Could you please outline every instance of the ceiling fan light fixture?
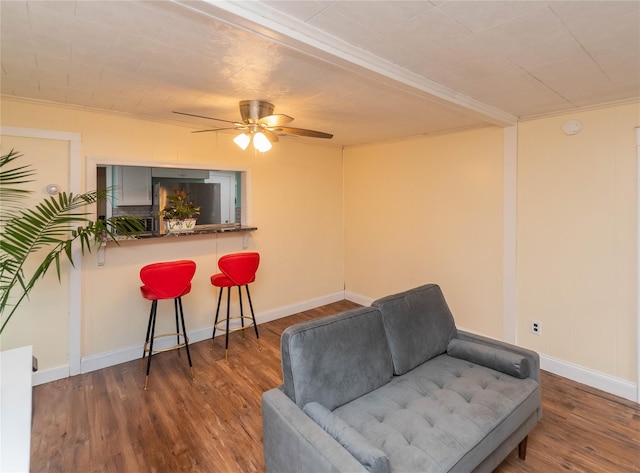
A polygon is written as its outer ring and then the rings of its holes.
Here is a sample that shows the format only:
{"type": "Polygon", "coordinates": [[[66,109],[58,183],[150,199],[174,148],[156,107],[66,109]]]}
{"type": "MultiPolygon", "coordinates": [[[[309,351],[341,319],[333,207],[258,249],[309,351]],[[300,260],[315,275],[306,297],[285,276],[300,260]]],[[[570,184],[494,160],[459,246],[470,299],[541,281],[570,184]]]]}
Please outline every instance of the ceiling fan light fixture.
{"type": "Polygon", "coordinates": [[[261,132],[257,132],[254,134],[253,141],[254,147],[261,152],[265,152],[271,149],[272,145],[266,136],[261,132]]]}
{"type": "Polygon", "coordinates": [[[235,144],[241,148],[242,150],[246,150],[251,140],[251,135],[247,133],[242,133],[238,135],[233,139],[233,140],[235,144]]]}
{"type": "Polygon", "coordinates": [[[300,136],[306,137],[331,139],[334,135],[318,131],[286,126],[295,119],[287,115],[281,114],[273,114],[274,104],[261,100],[244,100],[239,103],[242,121],[239,122],[176,111],[174,113],[198,118],[224,122],[234,126],[192,131],[192,133],[213,132],[235,130],[241,132],[233,140],[242,150],[246,150],[252,141],[255,150],[262,152],[270,151],[272,144],[279,141],[278,134],[300,136]]]}

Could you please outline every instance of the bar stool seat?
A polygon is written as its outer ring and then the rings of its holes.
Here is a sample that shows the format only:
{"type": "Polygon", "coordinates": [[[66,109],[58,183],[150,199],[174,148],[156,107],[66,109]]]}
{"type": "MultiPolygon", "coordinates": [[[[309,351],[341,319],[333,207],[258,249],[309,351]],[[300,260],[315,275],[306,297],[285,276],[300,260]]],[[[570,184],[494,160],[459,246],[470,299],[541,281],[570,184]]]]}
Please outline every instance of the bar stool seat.
{"type": "Polygon", "coordinates": [[[162,352],[185,347],[192,378],[194,379],[193,370],[183,312],[182,301],[182,296],[187,295],[191,289],[191,281],[196,271],[196,263],[190,260],[177,260],[179,261],[162,262],[146,265],[140,271],[140,278],[144,285],[140,287],[142,298],[152,301],[145,341],[143,349],[142,364],[148,352],[144,390],[147,390],[148,381],[150,370],[152,355],[162,352]],[[167,334],[155,335],[156,320],[158,300],[173,299],[175,316],[176,332],[167,334]],[[176,344],[168,348],[154,350],[154,339],[176,335],[176,344]],[[181,322],[182,330],[181,332],[179,322],[181,322]]]}
{"type": "Polygon", "coordinates": [[[229,254],[221,257],[218,262],[218,266],[221,272],[210,276],[211,285],[220,288],[213,328],[211,350],[213,346],[216,329],[225,331],[225,360],[228,361],[228,341],[230,332],[242,330],[244,335],[244,330],[253,326],[260,351],[259,334],[253,308],[248,284],[255,281],[255,276],[260,260],[260,255],[256,252],[242,252],[229,254]],[[238,287],[238,293],[240,308],[240,316],[230,316],[230,295],[231,287],[238,287]],[[227,306],[226,318],[219,319],[219,311],[224,288],[227,288],[227,306]],[[251,312],[251,317],[244,315],[241,287],[244,285],[251,312]],[[231,319],[239,319],[242,326],[235,328],[230,328],[229,323],[231,319]],[[245,325],[245,319],[250,322],[245,325]]]}

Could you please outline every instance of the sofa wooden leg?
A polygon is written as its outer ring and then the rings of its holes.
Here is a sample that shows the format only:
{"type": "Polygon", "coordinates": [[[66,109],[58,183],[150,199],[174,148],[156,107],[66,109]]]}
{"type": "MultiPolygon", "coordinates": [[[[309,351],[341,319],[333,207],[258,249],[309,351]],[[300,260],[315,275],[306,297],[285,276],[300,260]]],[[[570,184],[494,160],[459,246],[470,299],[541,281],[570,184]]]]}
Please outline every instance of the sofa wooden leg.
{"type": "Polygon", "coordinates": [[[521,460],[525,460],[526,455],[527,445],[528,436],[527,436],[519,443],[518,448],[518,455],[521,460]]]}

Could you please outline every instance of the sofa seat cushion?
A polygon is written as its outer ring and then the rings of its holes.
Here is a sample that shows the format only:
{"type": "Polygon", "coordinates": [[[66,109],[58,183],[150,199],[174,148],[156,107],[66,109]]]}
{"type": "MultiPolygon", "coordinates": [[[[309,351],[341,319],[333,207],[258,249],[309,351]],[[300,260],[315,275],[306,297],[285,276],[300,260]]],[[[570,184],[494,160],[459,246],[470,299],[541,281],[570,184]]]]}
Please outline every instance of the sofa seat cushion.
{"type": "Polygon", "coordinates": [[[533,379],[519,379],[445,354],[437,357],[375,390],[336,409],[334,413],[357,431],[375,447],[388,455],[393,472],[426,472],[435,473],[462,470],[471,471],[484,456],[468,454],[477,446],[490,452],[502,443],[515,428],[531,416],[539,406],[540,391],[539,384],[533,379]]]}

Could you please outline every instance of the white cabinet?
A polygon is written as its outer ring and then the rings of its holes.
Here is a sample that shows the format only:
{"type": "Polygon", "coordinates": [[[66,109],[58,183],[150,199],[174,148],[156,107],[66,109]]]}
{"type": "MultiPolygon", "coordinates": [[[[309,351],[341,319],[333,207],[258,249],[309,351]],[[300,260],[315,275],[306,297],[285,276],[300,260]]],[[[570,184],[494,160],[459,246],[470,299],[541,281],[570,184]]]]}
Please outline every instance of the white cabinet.
{"type": "Polygon", "coordinates": [[[0,472],[28,472],[30,463],[30,450],[32,407],[32,347],[28,346],[0,352],[0,425],[0,453],[0,472]]]}
{"type": "Polygon", "coordinates": [[[152,168],[152,177],[167,178],[178,178],[201,179],[205,179],[209,178],[209,170],[191,169],[169,168],[152,168]]]}
{"type": "Polygon", "coordinates": [[[152,175],[150,167],[127,166],[113,166],[113,184],[115,187],[114,202],[114,206],[135,206],[152,205],[152,175]]]}

